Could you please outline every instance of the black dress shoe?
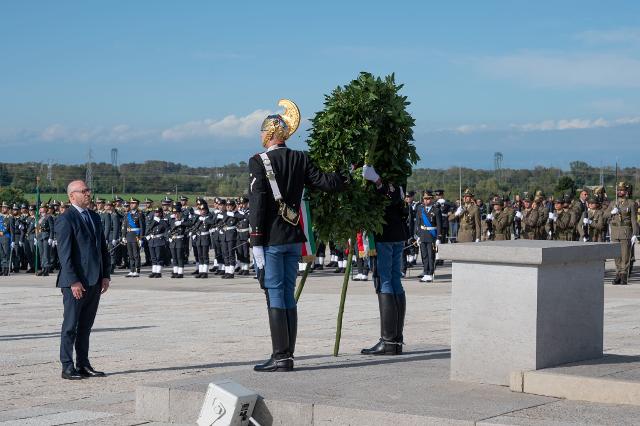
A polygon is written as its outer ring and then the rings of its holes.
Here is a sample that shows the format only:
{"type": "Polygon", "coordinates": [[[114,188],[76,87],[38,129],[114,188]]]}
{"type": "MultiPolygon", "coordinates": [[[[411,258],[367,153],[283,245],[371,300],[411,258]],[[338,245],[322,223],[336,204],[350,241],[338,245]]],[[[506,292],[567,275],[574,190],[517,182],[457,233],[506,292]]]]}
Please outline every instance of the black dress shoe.
{"type": "Polygon", "coordinates": [[[69,380],[80,380],[85,378],[86,377],[82,375],[74,368],[72,367],[62,371],[61,377],[64,379],[69,380]]]}
{"type": "Polygon", "coordinates": [[[77,369],[77,373],[81,376],[86,378],[91,377],[104,377],[107,375],[103,372],[97,371],[92,368],[94,367],[88,366],[84,367],[80,367],[77,369]]]}

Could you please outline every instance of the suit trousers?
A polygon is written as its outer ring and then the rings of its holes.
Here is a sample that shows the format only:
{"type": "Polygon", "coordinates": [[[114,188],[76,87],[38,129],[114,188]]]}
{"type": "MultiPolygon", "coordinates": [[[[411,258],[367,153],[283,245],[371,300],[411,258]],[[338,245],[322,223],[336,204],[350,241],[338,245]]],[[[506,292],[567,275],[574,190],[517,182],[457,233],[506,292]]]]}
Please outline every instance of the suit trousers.
{"type": "Polygon", "coordinates": [[[435,270],[435,252],[432,241],[425,241],[420,243],[420,250],[423,266],[423,275],[433,275],[435,270]]]}
{"type": "Polygon", "coordinates": [[[130,269],[131,271],[135,271],[140,269],[141,264],[140,253],[140,248],[137,241],[127,241],[127,250],[129,259],[130,269]]]}
{"type": "Polygon", "coordinates": [[[74,299],[71,288],[62,288],[64,310],[64,314],[61,332],[60,359],[62,365],[64,369],[73,365],[73,350],[75,345],[76,357],[76,367],[82,367],[90,365],[88,356],[90,335],[97,311],[101,293],[101,286],[98,282],[96,285],[86,287],[86,291],[81,299],[74,299]]]}

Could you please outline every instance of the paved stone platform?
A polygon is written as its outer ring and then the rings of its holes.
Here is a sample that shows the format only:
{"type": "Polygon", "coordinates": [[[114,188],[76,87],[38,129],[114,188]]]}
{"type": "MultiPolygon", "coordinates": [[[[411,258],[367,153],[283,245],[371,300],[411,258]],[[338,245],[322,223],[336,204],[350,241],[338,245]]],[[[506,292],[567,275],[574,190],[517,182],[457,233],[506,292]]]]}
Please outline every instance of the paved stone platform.
{"type": "MultiPolygon", "coordinates": [[[[190,381],[208,382],[211,377],[236,377],[239,381],[252,378],[251,365],[265,359],[271,348],[263,295],[252,278],[198,280],[194,279],[126,279],[118,272],[108,293],[103,297],[92,336],[91,359],[95,367],[110,373],[107,378],[72,382],[61,380],[58,354],[62,307],[60,292],[54,287],[55,277],[38,278],[24,274],[0,278],[0,424],[31,424],[44,425],[67,424],[113,425],[163,424],[135,416],[136,390],[151,383],[179,383],[186,387],[190,381]]],[[[299,308],[300,318],[297,352],[298,365],[316,368],[294,372],[287,380],[305,377],[300,386],[314,387],[319,376],[335,388],[346,386],[351,390],[338,399],[354,404],[348,416],[367,415],[373,407],[370,395],[378,373],[385,385],[384,375],[403,366],[417,365],[425,381],[417,395],[428,394],[434,406],[441,394],[442,405],[432,415],[446,416],[447,404],[455,407],[469,401],[472,414],[450,418],[465,422],[477,421],[496,399],[499,408],[487,414],[503,413],[490,419],[495,424],[609,423],[614,417],[618,424],[633,424],[640,415],[636,407],[576,402],[509,392],[505,387],[468,389],[452,382],[440,382],[448,361],[449,325],[450,265],[437,270],[437,283],[425,285],[417,281],[418,269],[411,269],[411,277],[403,281],[408,295],[406,338],[407,361],[361,365],[360,349],[375,342],[379,332],[377,305],[371,282],[351,282],[347,300],[340,358],[331,358],[341,278],[330,271],[314,274],[307,283],[299,308]],[[358,377],[361,373],[365,384],[358,388],[358,377]],[[530,401],[544,401],[538,407],[530,401]]],[[[605,353],[635,356],[640,354],[638,327],[640,316],[640,278],[635,274],[631,287],[605,286],[605,353]]],[[[395,385],[389,404],[401,399],[400,385],[395,385]]],[[[285,392],[290,386],[272,386],[262,383],[274,392],[285,392]]],[[[319,408],[326,407],[333,394],[328,393],[319,408]]],[[[607,263],[609,281],[612,265],[607,263]]]]}

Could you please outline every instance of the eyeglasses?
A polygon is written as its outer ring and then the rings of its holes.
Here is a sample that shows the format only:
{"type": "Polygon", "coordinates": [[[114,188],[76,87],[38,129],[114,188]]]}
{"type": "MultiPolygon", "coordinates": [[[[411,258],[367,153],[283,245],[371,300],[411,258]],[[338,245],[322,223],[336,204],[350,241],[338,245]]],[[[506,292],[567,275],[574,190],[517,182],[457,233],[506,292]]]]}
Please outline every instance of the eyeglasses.
{"type": "Polygon", "coordinates": [[[86,189],[72,191],[72,193],[75,192],[79,192],[83,194],[87,194],[92,192],[92,190],[88,188],[84,188],[86,189]]]}

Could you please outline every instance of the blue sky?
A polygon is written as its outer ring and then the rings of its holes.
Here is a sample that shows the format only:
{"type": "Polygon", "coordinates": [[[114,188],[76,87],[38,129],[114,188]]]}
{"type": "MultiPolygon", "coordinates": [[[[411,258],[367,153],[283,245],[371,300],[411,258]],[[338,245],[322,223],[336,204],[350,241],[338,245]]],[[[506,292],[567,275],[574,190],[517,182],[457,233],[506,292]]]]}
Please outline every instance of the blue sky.
{"type": "MultiPolygon", "coordinates": [[[[422,159],[420,166],[447,167],[452,165],[491,168],[494,151],[503,151],[505,167],[563,166],[576,159],[598,164],[637,165],[640,152],[640,2],[553,1],[381,2],[295,2],[43,1],[37,2],[5,1],[0,4],[0,143],[3,161],[35,161],[84,162],[90,146],[97,160],[108,161],[110,148],[118,147],[121,162],[151,159],[170,160],[196,165],[217,165],[244,160],[259,150],[258,125],[282,96],[295,100],[306,119],[322,108],[324,95],[365,71],[384,76],[394,71],[411,103],[410,111],[416,120],[415,142],[422,159]]],[[[304,130],[292,142],[291,147],[306,148],[304,130]]]]}

